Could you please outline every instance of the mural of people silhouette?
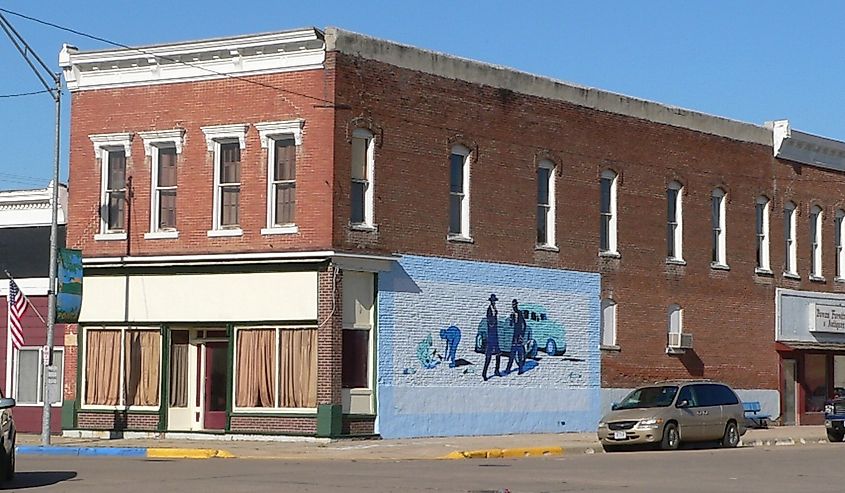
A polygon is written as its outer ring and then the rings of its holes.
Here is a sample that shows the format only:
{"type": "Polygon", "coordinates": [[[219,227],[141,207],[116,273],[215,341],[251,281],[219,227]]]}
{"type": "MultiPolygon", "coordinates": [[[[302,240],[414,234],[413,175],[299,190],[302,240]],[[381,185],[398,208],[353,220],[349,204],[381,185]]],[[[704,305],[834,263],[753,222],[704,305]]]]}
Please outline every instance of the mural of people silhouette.
{"type": "Polygon", "coordinates": [[[518,374],[522,374],[524,370],[525,356],[524,341],[527,325],[523,313],[520,311],[517,299],[513,299],[512,304],[513,314],[511,314],[511,322],[513,325],[513,332],[511,346],[508,363],[506,369],[506,373],[510,373],[514,360],[516,360],[518,369],[518,374]]]}
{"type": "Polygon", "coordinates": [[[456,351],[461,338],[461,332],[459,328],[453,325],[445,329],[440,329],[440,337],[446,341],[446,348],[445,350],[446,358],[449,362],[449,367],[453,369],[456,365],[456,351]]]}
{"type": "Polygon", "coordinates": [[[492,356],[495,355],[495,376],[501,376],[500,371],[501,351],[499,346],[498,325],[498,311],[496,307],[496,303],[498,299],[495,294],[491,294],[488,300],[490,304],[487,309],[486,317],[487,331],[485,356],[485,360],[483,368],[482,375],[484,381],[488,380],[487,373],[492,356]]]}

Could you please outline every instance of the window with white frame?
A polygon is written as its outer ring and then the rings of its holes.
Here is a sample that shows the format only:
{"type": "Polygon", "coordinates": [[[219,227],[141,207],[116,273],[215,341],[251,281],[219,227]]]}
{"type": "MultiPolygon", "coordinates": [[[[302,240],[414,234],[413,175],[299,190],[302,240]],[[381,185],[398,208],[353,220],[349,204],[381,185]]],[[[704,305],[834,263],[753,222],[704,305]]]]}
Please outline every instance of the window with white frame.
{"type": "MultiPolygon", "coordinates": [[[[17,405],[43,405],[44,369],[41,356],[42,352],[40,347],[23,347],[18,350],[15,360],[15,376],[13,397],[16,399],[17,405]]],[[[56,388],[57,392],[56,400],[61,403],[63,390],[63,348],[54,348],[53,353],[53,365],[58,368],[56,388]]]]}
{"type": "Polygon", "coordinates": [[[548,160],[542,160],[537,167],[537,245],[541,246],[554,247],[556,242],[555,235],[555,219],[556,215],[555,198],[555,164],[548,160]]]}
{"type": "Polygon", "coordinates": [[[296,225],[296,182],[297,150],[302,142],[302,128],[305,120],[298,119],[286,121],[256,123],[255,127],[259,132],[262,148],[267,149],[267,215],[266,228],[262,230],[262,234],[294,233],[298,231],[296,225]]]}
{"type": "Polygon", "coordinates": [[[176,237],[177,199],[177,162],[182,150],[184,132],[182,128],[173,130],[138,132],[144,142],[145,152],[150,159],[151,177],[151,195],[150,232],[144,238],[169,237],[176,237]]]}
{"type": "Polygon", "coordinates": [[[835,244],[836,278],[841,279],[845,278],[845,249],[843,249],[843,228],[845,225],[845,221],[842,220],[845,218],[845,210],[837,209],[835,216],[835,227],[834,231],[835,239],[835,244]]]}
{"type": "Polygon", "coordinates": [[[469,149],[461,145],[454,145],[451,151],[450,158],[450,194],[449,235],[453,237],[470,238],[470,221],[469,217],[470,209],[470,197],[469,193],[470,167],[471,154],[469,149]]]}
{"type": "Polygon", "coordinates": [[[373,412],[372,396],[374,327],[375,277],[373,273],[344,270],[343,274],[342,349],[342,370],[341,375],[343,412],[369,414],[373,412]]]}
{"type": "Polygon", "coordinates": [[[667,255],[669,259],[683,261],[682,251],[683,225],[682,203],[683,186],[678,182],[672,181],[667,188],[667,255]]]}
{"type": "Polygon", "coordinates": [[[756,244],[756,249],[757,269],[764,271],[770,271],[769,233],[769,208],[770,202],[767,196],[761,196],[756,199],[755,218],[756,244]]]}
{"type": "Polygon", "coordinates": [[[317,329],[313,327],[298,328],[278,327],[245,327],[234,330],[236,340],[234,378],[234,409],[239,410],[302,409],[312,409],[317,407],[317,329]]]}
{"type": "Polygon", "coordinates": [[[201,128],[205,135],[208,149],[214,155],[214,180],[212,230],[208,235],[215,236],[237,235],[241,234],[240,224],[241,154],[245,147],[245,137],[247,125],[223,125],[221,126],[205,127],[201,128]]]}
{"type": "Polygon", "coordinates": [[[600,323],[601,333],[601,347],[616,347],[616,323],[617,305],[615,301],[609,298],[601,300],[601,319],[600,323]]]}
{"type": "Polygon", "coordinates": [[[784,230],[785,252],[784,273],[794,276],[797,275],[797,261],[796,216],[796,206],[794,202],[788,201],[784,207],[784,230]]]}
{"type": "Polygon", "coordinates": [[[815,278],[820,278],[823,276],[822,265],[822,241],[823,219],[823,211],[820,206],[816,205],[811,207],[810,216],[810,229],[811,251],[811,264],[810,275],[815,278]]]}
{"type": "Polygon", "coordinates": [[[683,333],[683,310],[680,305],[676,304],[671,304],[668,309],[668,333],[683,333]]]}
{"type": "Polygon", "coordinates": [[[83,406],[114,408],[121,407],[158,408],[160,398],[161,336],[159,328],[127,327],[84,327],[85,348],[83,364],[84,385],[83,406]]]}
{"type": "Polygon", "coordinates": [[[373,227],[374,203],[374,189],[373,185],[374,171],[374,141],[373,134],[368,130],[359,128],[354,130],[352,136],[351,150],[352,154],[351,171],[351,194],[350,223],[354,226],[373,227]]]}
{"type": "Polygon", "coordinates": [[[600,229],[600,251],[604,253],[617,253],[617,194],[616,190],[617,184],[617,174],[609,169],[602,172],[600,180],[600,214],[601,218],[600,229]]]}
{"type": "Polygon", "coordinates": [[[127,159],[131,154],[131,133],[118,133],[116,134],[104,134],[90,135],[89,137],[93,143],[95,156],[100,160],[101,188],[100,211],[100,237],[104,239],[109,236],[125,238],[126,227],[127,173],[127,159]]]}
{"type": "Polygon", "coordinates": [[[711,195],[711,213],[712,241],[711,261],[713,265],[726,266],[726,234],[725,201],[726,193],[720,188],[715,188],[711,195]]]}

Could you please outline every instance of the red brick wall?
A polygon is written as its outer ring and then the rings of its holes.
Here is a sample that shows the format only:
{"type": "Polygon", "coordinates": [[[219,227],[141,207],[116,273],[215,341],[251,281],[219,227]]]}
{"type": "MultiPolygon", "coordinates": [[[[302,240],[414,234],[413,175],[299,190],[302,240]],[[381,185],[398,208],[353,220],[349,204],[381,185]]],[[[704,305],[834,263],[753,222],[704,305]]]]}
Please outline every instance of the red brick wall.
{"type": "Polygon", "coordinates": [[[341,404],[342,332],[342,270],[335,273],[330,269],[319,272],[318,311],[318,320],[321,325],[318,330],[318,342],[317,397],[318,404],[341,404]]]}
{"type": "Polygon", "coordinates": [[[375,417],[354,417],[344,416],[342,424],[342,435],[370,435],[374,434],[374,427],[375,417]]]}
{"type": "Polygon", "coordinates": [[[86,257],[122,255],[128,251],[126,241],[94,241],[94,234],[99,232],[100,165],[94,154],[90,134],[160,130],[185,128],[184,149],[178,160],[177,226],[180,238],[164,240],[143,240],[143,234],[149,231],[150,203],[150,159],[145,157],[142,138],[134,136],[131,155],[127,160],[127,175],[133,177],[134,197],[132,201],[130,251],[132,255],[220,253],[318,249],[330,246],[331,208],[333,108],[325,103],[333,93],[333,71],[328,69],[283,73],[250,77],[254,81],[284,89],[277,90],[233,79],[75,92],[72,96],[70,154],[68,247],[82,248],[86,257]],[[304,118],[303,143],[297,152],[297,199],[296,220],[300,234],[261,236],[260,231],[266,224],[266,149],[261,148],[257,130],[252,126],[248,129],[242,157],[240,208],[243,237],[208,238],[207,231],[212,228],[213,153],[208,152],[202,126],[286,120],[304,118]]]}
{"type": "Polygon", "coordinates": [[[231,416],[231,432],[236,433],[254,432],[258,433],[277,432],[303,434],[316,434],[317,418],[303,417],[267,416],[231,416]]]}
{"type": "Polygon", "coordinates": [[[156,431],[158,426],[159,418],[158,414],[131,414],[123,415],[119,412],[107,413],[80,412],[77,416],[78,422],[78,429],[105,430],[156,431]]]}
{"type": "Polygon", "coordinates": [[[338,248],[454,257],[601,272],[603,296],[612,296],[618,304],[618,352],[603,352],[603,387],[624,387],[670,377],[701,377],[725,380],[739,388],[778,388],[778,364],[773,339],[775,286],[842,291],[842,286],[832,287],[832,197],[842,197],[845,180],[841,174],[785,164],[773,159],[771,148],[494,88],[439,77],[334,52],[337,68],[337,102],[350,108],[337,111],[334,242],[338,248]],[[349,132],[362,122],[377,134],[375,181],[377,235],[348,231],[350,163],[349,132]],[[448,222],[448,155],[452,142],[462,143],[474,151],[471,173],[471,245],[446,242],[448,222]],[[556,224],[558,253],[535,250],[536,162],[547,157],[558,163],[556,224]],[[599,259],[599,175],[606,168],[618,172],[618,244],[621,260],[599,259]],[[674,179],[684,183],[684,268],[666,265],[666,185],[674,179]],[[782,196],[792,196],[802,204],[798,233],[801,283],[782,280],[782,196]],[[807,214],[812,199],[820,197],[825,205],[825,259],[826,285],[806,281],[809,266],[807,214]],[[731,271],[711,270],[710,192],[719,185],[727,191],[727,259],[731,271]],[[771,261],[774,278],[756,276],[755,198],[763,192],[774,198],[770,220],[771,261]],[[695,349],[680,357],[666,355],[667,307],[674,302],[684,307],[684,330],[694,335],[695,349]]]}

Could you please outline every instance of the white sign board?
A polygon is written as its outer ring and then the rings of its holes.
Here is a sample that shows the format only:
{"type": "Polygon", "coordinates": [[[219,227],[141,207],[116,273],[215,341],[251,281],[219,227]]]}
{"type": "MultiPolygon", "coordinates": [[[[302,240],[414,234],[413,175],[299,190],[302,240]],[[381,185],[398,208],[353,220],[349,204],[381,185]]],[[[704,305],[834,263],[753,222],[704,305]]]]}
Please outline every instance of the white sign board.
{"type": "Polygon", "coordinates": [[[59,367],[52,365],[47,367],[48,400],[50,404],[56,403],[60,401],[61,390],[59,387],[59,381],[58,377],[59,367]]]}
{"type": "Polygon", "coordinates": [[[812,303],[813,313],[810,319],[815,321],[811,326],[811,331],[816,332],[841,333],[845,334],[845,307],[841,306],[812,303]]]}

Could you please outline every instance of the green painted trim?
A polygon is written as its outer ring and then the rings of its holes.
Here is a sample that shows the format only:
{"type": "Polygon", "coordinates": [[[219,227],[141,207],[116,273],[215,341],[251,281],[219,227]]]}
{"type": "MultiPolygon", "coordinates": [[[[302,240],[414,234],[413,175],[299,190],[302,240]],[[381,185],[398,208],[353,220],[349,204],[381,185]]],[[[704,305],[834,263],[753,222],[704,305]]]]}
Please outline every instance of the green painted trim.
{"type": "Polygon", "coordinates": [[[78,421],[77,417],[81,406],[83,392],[82,383],[83,380],[82,375],[83,357],[85,354],[85,341],[83,327],[82,325],[77,325],[77,347],[76,376],[76,398],[74,401],[74,413],[72,425],[74,429],[78,427],[78,421]]]}
{"type": "Polygon", "coordinates": [[[233,340],[234,328],[234,324],[229,323],[226,327],[228,341],[227,362],[227,380],[226,419],[225,432],[229,432],[231,429],[231,422],[234,396],[233,393],[234,356],[235,344],[233,340]]]}
{"type": "Polygon", "coordinates": [[[324,269],[329,263],[329,258],[321,261],[305,262],[298,262],[294,261],[277,263],[241,264],[234,263],[230,264],[150,266],[101,267],[90,265],[85,265],[85,275],[91,277],[123,275],[168,275],[191,274],[257,273],[266,272],[318,272],[324,269]]]}
{"type": "Polygon", "coordinates": [[[160,397],[160,403],[158,431],[166,431],[168,423],[168,406],[164,405],[169,402],[170,384],[170,348],[171,332],[169,326],[161,325],[162,348],[161,352],[160,397]]]}
{"type": "Polygon", "coordinates": [[[74,398],[69,400],[64,400],[62,404],[61,421],[61,429],[70,429],[74,427],[75,409],[76,401],[74,398]]]}

